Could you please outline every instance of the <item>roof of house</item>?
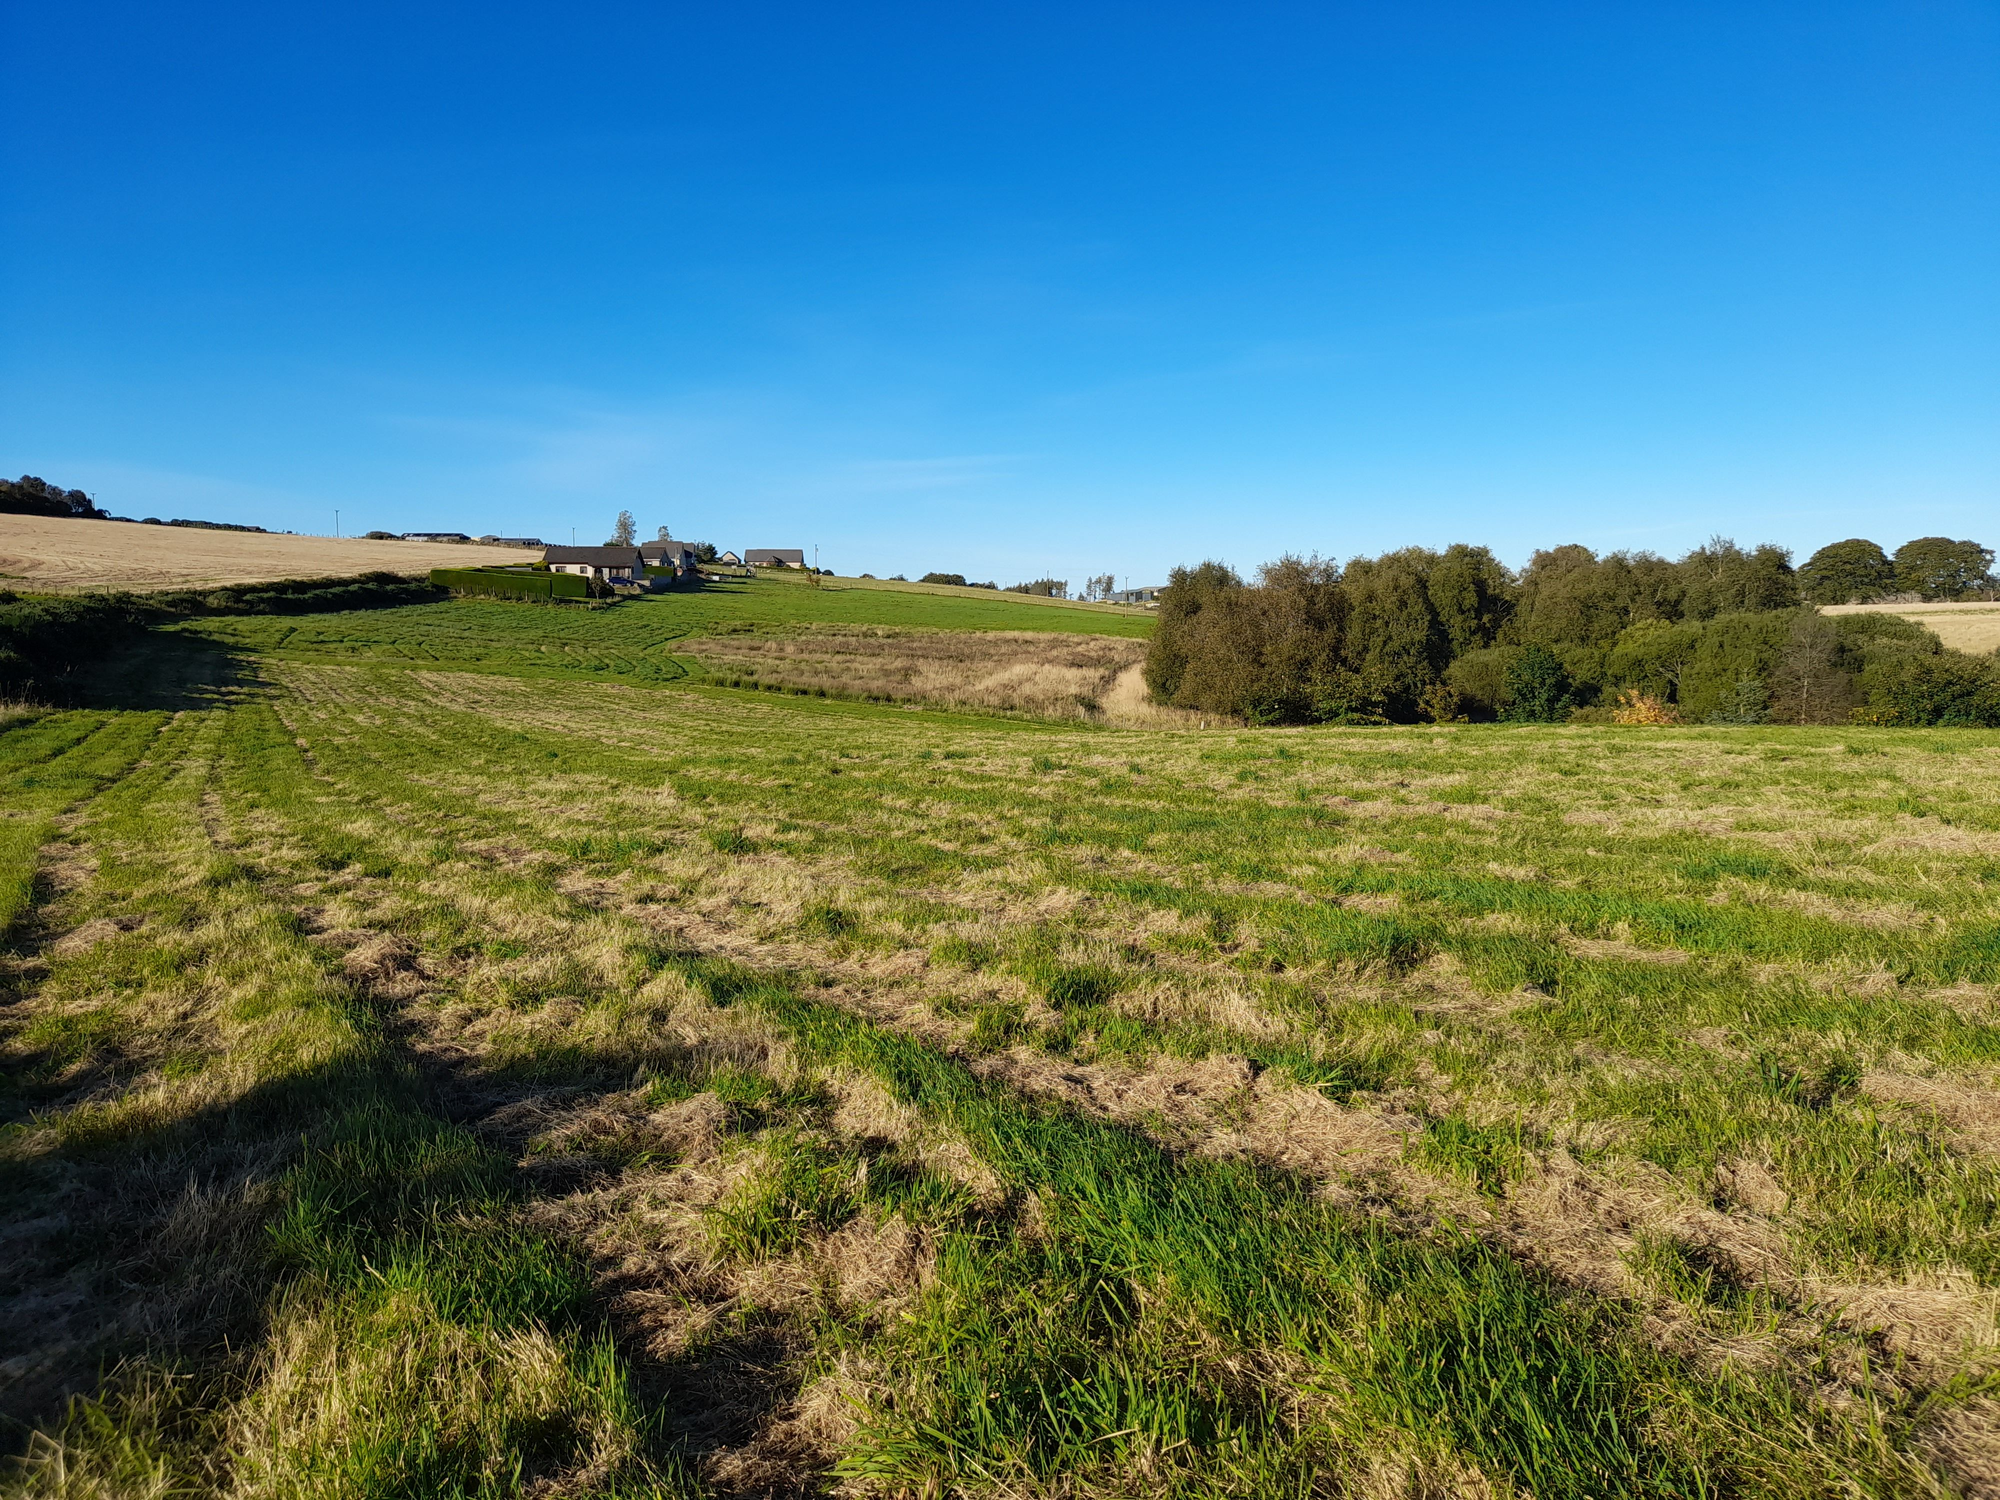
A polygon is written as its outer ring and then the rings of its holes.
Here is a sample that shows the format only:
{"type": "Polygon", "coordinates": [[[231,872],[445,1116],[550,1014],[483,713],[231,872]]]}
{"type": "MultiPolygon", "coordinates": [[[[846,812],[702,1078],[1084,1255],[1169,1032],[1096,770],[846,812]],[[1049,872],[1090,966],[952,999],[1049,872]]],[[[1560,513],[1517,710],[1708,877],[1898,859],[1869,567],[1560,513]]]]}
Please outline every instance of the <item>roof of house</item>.
{"type": "Polygon", "coordinates": [[[677,558],[693,554],[693,544],[670,540],[640,544],[639,551],[650,565],[656,558],[669,557],[677,558]]]}
{"type": "Polygon", "coordinates": [[[585,564],[598,567],[623,568],[637,568],[643,566],[640,550],[635,546],[608,546],[550,546],[545,549],[544,562],[551,564],[585,564]]]}
{"type": "Polygon", "coordinates": [[[744,555],[744,560],[747,564],[754,565],[760,563],[783,563],[802,566],[804,562],[804,553],[802,549],[748,549],[744,555]]]}

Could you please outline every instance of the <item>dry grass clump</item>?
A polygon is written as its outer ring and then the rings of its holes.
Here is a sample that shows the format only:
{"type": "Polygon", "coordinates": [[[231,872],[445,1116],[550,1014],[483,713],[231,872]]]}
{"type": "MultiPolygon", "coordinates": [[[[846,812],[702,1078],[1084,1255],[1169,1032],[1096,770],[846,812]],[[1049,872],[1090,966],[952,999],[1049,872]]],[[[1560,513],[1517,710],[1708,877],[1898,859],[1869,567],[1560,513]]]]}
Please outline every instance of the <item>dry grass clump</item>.
{"type": "Polygon", "coordinates": [[[587,1491],[640,1466],[636,1408],[609,1343],[577,1345],[538,1326],[499,1330],[441,1316],[422,1290],[409,1286],[388,1288],[377,1299],[289,1316],[271,1335],[249,1395],[232,1411],[227,1441],[235,1456],[231,1494],[368,1497],[447,1475],[494,1493],[538,1482],[554,1493],[587,1491]]]}
{"type": "Polygon", "coordinates": [[[1022,632],[915,631],[822,627],[797,636],[724,635],[691,641],[683,653],[701,662],[713,678],[735,685],[765,686],[872,699],[1017,712],[1052,718],[1087,719],[1099,716],[1115,683],[1144,657],[1145,642],[1104,636],[1022,632]]]}

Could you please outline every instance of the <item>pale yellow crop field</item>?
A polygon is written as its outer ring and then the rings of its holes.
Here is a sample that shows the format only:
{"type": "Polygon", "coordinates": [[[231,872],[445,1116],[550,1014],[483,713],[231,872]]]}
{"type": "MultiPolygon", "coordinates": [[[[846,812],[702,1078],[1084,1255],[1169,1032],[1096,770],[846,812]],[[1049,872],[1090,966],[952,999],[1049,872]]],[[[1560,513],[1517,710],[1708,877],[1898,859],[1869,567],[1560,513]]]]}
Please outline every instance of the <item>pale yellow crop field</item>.
{"type": "Polygon", "coordinates": [[[114,522],[0,514],[0,586],[30,591],[68,591],[106,588],[139,591],[258,582],[286,578],[356,575],[377,570],[419,575],[437,567],[488,566],[537,560],[541,549],[220,531],[114,522]]]}
{"type": "Polygon", "coordinates": [[[1946,646],[1970,653],[1984,654],[2000,650],[2000,602],[1869,604],[1824,606],[1822,614],[1891,613],[1912,620],[1937,634],[1946,646]]]}

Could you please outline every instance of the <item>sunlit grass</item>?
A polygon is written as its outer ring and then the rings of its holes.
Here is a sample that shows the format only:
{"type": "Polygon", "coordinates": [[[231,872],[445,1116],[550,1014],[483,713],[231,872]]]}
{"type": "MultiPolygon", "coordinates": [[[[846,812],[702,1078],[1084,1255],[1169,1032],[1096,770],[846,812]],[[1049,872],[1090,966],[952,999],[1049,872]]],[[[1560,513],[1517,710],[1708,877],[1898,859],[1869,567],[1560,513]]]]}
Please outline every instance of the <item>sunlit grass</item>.
{"type": "Polygon", "coordinates": [[[1981,1348],[2000,1271],[1992,1070],[2000,1058],[2000,737],[1974,732],[1542,729],[1125,733],[663,685],[685,620],[672,597],[567,620],[498,603],[229,626],[264,676],[229,705],[186,713],[48,712],[0,726],[16,956],[6,1055],[5,1211],[22,1230],[17,1295],[42,1295],[77,1263],[103,1310],[35,1346],[96,1399],[63,1411],[53,1375],[14,1414],[41,1429],[29,1491],[341,1494],[696,1493],[756,1464],[885,1493],[1265,1494],[1509,1487],[1532,1495],[1935,1493],[1938,1423],[1993,1385],[1981,1348]],[[35,1228],[58,1195],[84,1231],[35,1228]]]}

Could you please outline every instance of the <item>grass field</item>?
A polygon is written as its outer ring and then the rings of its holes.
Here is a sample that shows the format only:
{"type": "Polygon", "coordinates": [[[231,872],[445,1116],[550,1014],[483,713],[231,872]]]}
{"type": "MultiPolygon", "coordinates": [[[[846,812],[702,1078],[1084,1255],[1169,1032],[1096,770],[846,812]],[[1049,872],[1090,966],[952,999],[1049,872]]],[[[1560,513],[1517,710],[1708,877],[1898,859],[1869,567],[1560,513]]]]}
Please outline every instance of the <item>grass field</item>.
{"type": "Polygon", "coordinates": [[[1985,1495],[2000,1492],[2000,734],[1976,731],[1480,727],[1183,733],[1095,728],[738,691],[676,676],[677,643],[732,627],[991,628],[951,599],[769,584],[578,611],[473,601],[343,616],[205,621],[160,636],[85,709],[20,711],[0,725],[8,958],[0,1376],[26,1495],[1985,1495]]]}
{"type": "Polygon", "coordinates": [[[1149,616],[1120,610],[1051,610],[1022,598],[989,593],[851,589],[814,590],[794,581],[761,580],[708,582],[699,589],[637,599],[610,608],[526,607],[513,602],[468,600],[326,616],[254,617],[203,620],[197,634],[234,650],[298,661],[419,664],[515,674],[615,677],[631,681],[667,682],[688,676],[687,644],[695,639],[734,640],[768,639],[826,626],[921,631],[1087,634],[1142,639],[1152,626],[1149,616]]]}
{"type": "Polygon", "coordinates": [[[139,592],[325,576],[355,576],[375,570],[418,575],[439,567],[475,567],[535,560],[541,552],[511,548],[252,533],[0,514],[0,585],[33,592],[116,590],[139,592]]]}

